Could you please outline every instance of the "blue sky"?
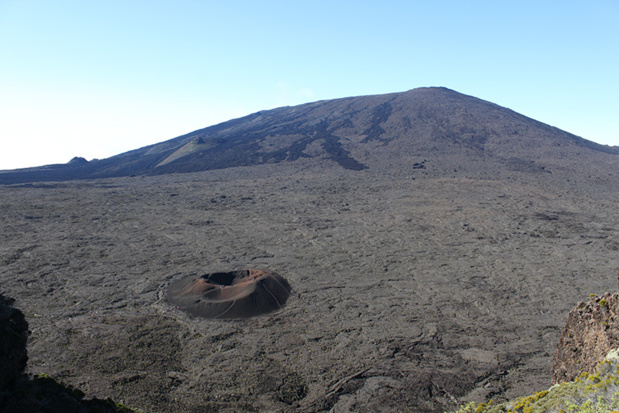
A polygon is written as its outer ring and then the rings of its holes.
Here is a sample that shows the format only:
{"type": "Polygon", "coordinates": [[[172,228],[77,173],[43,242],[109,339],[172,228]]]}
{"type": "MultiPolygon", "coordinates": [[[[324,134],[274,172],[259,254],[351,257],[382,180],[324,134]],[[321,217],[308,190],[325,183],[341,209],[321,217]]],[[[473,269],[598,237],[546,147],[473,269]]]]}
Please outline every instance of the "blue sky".
{"type": "Polygon", "coordinates": [[[563,1],[452,1],[448,0],[404,1],[303,1],[91,0],[0,0],[0,170],[70,161],[71,157],[104,158],[260,110],[333,98],[404,91],[423,86],[443,86],[493,102],[603,145],[619,145],[619,0],[563,1]]]}

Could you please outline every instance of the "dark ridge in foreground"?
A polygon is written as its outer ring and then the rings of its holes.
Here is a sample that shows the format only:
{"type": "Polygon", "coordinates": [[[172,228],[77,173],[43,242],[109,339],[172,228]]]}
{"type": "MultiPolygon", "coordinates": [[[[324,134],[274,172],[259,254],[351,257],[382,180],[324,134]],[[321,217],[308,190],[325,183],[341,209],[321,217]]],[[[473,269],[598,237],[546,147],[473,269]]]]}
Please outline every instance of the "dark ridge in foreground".
{"type": "Polygon", "coordinates": [[[77,389],[60,384],[55,379],[43,374],[32,377],[24,373],[28,359],[26,347],[28,335],[28,324],[22,312],[13,306],[14,300],[0,294],[0,412],[22,413],[92,413],[130,413],[134,411],[110,400],[85,399],[85,394],[77,389]]]}
{"type": "Polygon", "coordinates": [[[40,181],[55,181],[194,172],[235,167],[292,162],[303,159],[328,161],[342,168],[356,171],[394,167],[394,161],[420,165],[424,159],[434,154],[447,155],[446,159],[433,159],[433,169],[453,171],[451,156],[464,157],[514,169],[540,173],[557,161],[584,151],[618,155],[619,149],[597,144],[539,122],[494,104],[444,88],[419,88],[408,92],[337,99],[263,111],[192,132],[170,140],[131,151],[106,159],[88,162],[76,156],[69,163],[0,172],[0,184],[13,184],[40,181]]]}

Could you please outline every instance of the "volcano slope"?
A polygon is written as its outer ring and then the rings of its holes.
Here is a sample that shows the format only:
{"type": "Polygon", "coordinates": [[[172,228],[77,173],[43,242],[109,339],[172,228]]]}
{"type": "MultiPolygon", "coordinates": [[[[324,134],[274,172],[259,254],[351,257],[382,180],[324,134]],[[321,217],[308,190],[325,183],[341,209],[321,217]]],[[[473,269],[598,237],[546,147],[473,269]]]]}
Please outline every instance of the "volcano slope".
{"type": "MultiPolygon", "coordinates": [[[[140,171],[122,166],[141,176],[82,180],[24,183],[1,186],[0,278],[3,292],[15,298],[30,324],[29,372],[51,376],[96,398],[109,397],[145,411],[444,411],[463,401],[514,398],[548,387],[553,354],[568,311],[584,296],[614,289],[619,247],[619,159],[614,148],[600,146],[483,101],[443,89],[423,89],[399,94],[329,101],[269,112],[292,113],[311,110],[303,122],[322,122],[327,132],[305,145],[298,142],[312,133],[268,134],[255,139],[263,153],[282,156],[244,159],[245,164],[177,174],[160,173],[162,168],[176,166],[168,172],[189,172],[199,153],[210,139],[198,132],[160,146],[191,145],[162,166],[140,171]],[[293,291],[282,310],[241,320],[194,319],[165,301],[166,287],[183,278],[247,268],[275,271],[287,279],[293,291]]],[[[257,118],[235,123],[234,128],[249,127],[257,118]]]]}

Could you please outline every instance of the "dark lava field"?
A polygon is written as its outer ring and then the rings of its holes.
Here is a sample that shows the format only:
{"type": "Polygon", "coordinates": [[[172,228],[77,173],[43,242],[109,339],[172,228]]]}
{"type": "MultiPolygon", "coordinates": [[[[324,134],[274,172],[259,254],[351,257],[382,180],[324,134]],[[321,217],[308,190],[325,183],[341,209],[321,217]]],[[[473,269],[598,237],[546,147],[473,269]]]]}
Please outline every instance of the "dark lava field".
{"type": "MultiPolygon", "coordinates": [[[[592,293],[615,292],[619,260],[619,155],[568,142],[555,151],[548,149],[527,143],[494,157],[501,149],[490,138],[465,145],[452,140],[448,149],[407,151],[400,141],[369,142],[371,149],[359,149],[340,136],[341,148],[366,168],[348,168],[318,141],[298,159],[194,172],[48,182],[14,183],[0,187],[0,288],[24,313],[30,325],[28,372],[45,373],[98,399],[110,397],[130,407],[150,412],[258,411],[305,412],[447,411],[463,401],[501,400],[549,388],[552,357],[569,310],[592,293]],[[194,318],[166,301],[166,288],[181,278],[250,268],[273,271],[287,279],[293,291],[282,309],[251,318],[226,320],[194,318]]],[[[388,117],[369,119],[389,134],[388,121],[388,117]]],[[[436,123],[435,133],[444,133],[444,123],[436,123]]]]}

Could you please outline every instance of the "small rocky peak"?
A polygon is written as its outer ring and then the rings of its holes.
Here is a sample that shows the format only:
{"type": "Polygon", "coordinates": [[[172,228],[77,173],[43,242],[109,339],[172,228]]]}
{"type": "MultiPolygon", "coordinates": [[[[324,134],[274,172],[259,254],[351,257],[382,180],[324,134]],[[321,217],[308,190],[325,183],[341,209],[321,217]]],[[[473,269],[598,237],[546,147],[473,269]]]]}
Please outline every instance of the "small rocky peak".
{"type": "Polygon", "coordinates": [[[88,162],[85,158],[81,157],[74,157],[67,163],[70,165],[74,165],[87,164],[88,162]]]}

